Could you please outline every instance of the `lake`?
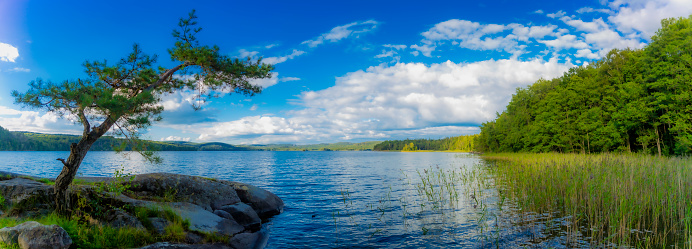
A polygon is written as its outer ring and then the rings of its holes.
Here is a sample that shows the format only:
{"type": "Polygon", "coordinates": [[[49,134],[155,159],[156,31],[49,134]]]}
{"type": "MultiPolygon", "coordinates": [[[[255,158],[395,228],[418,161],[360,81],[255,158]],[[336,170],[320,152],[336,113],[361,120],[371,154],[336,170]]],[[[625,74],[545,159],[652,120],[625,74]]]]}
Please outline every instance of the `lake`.
{"type": "MultiPolygon", "coordinates": [[[[560,220],[552,218],[553,222],[547,223],[542,215],[517,217],[512,201],[497,196],[492,177],[484,170],[488,164],[475,155],[463,153],[426,152],[410,153],[388,152],[293,152],[242,151],[238,152],[159,152],[164,162],[158,165],[149,164],[136,154],[125,156],[111,152],[89,152],[79,170],[81,176],[111,176],[118,168],[133,174],[164,172],[210,177],[253,184],[276,194],[286,202],[284,212],[263,225],[269,230],[268,248],[383,248],[518,247],[522,246],[565,247],[565,233],[559,229],[560,220]]],[[[3,161],[0,170],[43,177],[56,177],[62,164],[54,159],[67,157],[68,152],[0,152],[3,161]]],[[[588,244],[573,243],[569,246],[588,246],[588,244]]]]}

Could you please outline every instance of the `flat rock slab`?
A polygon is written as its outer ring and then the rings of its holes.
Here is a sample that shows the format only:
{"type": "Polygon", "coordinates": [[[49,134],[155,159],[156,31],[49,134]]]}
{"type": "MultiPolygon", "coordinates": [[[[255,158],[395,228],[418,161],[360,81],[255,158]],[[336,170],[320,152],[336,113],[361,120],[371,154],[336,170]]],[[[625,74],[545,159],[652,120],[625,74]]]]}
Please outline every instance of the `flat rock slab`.
{"type": "Polygon", "coordinates": [[[159,197],[166,196],[173,197],[176,201],[193,203],[209,211],[212,211],[222,206],[227,205],[234,204],[241,201],[233,187],[216,180],[195,176],[191,176],[167,173],[153,173],[147,174],[137,175],[133,181],[130,190],[136,192],[145,193],[159,197]]]}
{"type": "Polygon", "coordinates": [[[231,236],[243,231],[244,227],[233,220],[223,218],[194,204],[181,202],[171,203],[161,204],[168,206],[184,219],[190,220],[190,230],[209,233],[217,233],[222,235],[231,236]]]}

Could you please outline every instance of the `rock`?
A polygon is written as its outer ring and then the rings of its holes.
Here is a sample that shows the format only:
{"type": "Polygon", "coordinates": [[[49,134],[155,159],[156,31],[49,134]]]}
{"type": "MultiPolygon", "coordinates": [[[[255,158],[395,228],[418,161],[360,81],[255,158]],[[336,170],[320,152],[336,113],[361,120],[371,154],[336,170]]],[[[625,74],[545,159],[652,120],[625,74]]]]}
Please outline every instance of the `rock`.
{"type": "Polygon", "coordinates": [[[148,174],[137,175],[133,181],[131,190],[136,192],[152,194],[161,198],[172,197],[175,201],[192,203],[202,207],[208,211],[212,211],[222,206],[240,202],[240,199],[233,187],[216,180],[194,176],[190,176],[167,173],[152,173],[148,174]]]}
{"type": "Polygon", "coordinates": [[[61,249],[68,248],[72,244],[72,240],[64,229],[56,225],[41,225],[40,223],[33,221],[29,221],[13,227],[0,229],[0,240],[8,244],[19,244],[19,247],[25,249],[29,248],[34,249],[61,249]]]}
{"type": "Polygon", "coordinates": [[[14,227],[6,227],[1,229],[0,230],[0,242],[2,242],[8,244],[14,244],[18,243],[18,238],[19,234],[16,228],[14,227]]]}
{"type": "Polygon", "coordinates": [[[259,230],[261,226],[261,220],[257,214],[252,207],[244,203],[240,202],[235,204],[223,206],[218,210],[214,211],[222,211],[231,215],[234,220],[245,227],[253,231],[259,230]]]}
{"type": "Polygon", "coordinates": [[[265,247],[267,243],[268,235],[265,231],[258,231],[260,232],[249,233],[247,232],[238,234],[231,238],[229,244],[232,248],[237,249],[260,249],[265,247]]]}
{"type": "Polygon", "coordinates": [[[283,211],[284,203],[278,196],[270,192],[252,185],[242,183],[227,181],[222,181],[235,189],[241,201],[251,206],[261,219],[265,219],[279,214],[283,211]]]}
{"type": "Polygon", "coordinates": [[[163,218],[155,217],[153,217],[148,219],[152,225],[153,231],[161,235],[165,234],[165,229],[170,223],[169,221],[163,218]]]}
{"type": "Polygon", "coordinates": [[[216,244],[192,244],[194,245],[186,244],[175,244],[168,242],[159,242],[154,244],[142,247],[139,249],[230,249],[232,248],[228,246],[223,244],[218,243],[216,244]]]}
{"type": "Polygon", "coordinates": [[[197,234],[191,232],[187,232],[185,236],[185,242],[191,244],[195,244],[201,242],[203,239],[203,237],[197,234]]]}
{"type": "Polygon", "coordinates": [[[168,203],[167,205],[171,208],[184,219],[190,220],[190,230],[209,233],[217,233],[221,235],[231,236],[244,230],[244,227],[239,224],[235,221],[231,219],[226,219],[219,216],[196,205],[182,202],[176,203],[168,203]]]}
{"type": "Polygon", "coordinates": [[[121,209],[117,208],[116,209],[108,210],[104,220],[111,226],[115,228],[128,227],[139,229],[145,229],[141,222],[135,217],[121,209]]]}
{"type": "Polygon", "coordinates": [[[233,216],[229,213],[223,210],[219,209],[217,211],[216,209],[213,213],[223,218],[229,219],[233,219],[233,216]]]}
{"type": "Polygon", "coordinates": [[[46,185],[40,182],[24,178],[19,177],[6,180],[0,182],[0,195],[2,195],[8,203],[4,204],[17,205],[25,205],[30,206],[39,205],[49,206],[53,204],[54,195],[53,190],[53,186],[46,185]]]}

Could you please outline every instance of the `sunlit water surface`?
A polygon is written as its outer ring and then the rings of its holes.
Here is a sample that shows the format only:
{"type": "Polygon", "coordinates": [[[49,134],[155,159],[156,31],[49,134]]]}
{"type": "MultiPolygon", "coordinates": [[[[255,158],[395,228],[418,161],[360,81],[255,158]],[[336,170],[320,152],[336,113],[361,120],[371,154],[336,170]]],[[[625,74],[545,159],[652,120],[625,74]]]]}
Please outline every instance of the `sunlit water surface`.
{"type": "MultiPolygon", "coordinates": [[[[133,174],[164,172],[210,177],[253,184],[277,194],[285,203],[284,212],[263,225],[269,230],[268,248],[451,248],[564,247],[589,247],[581,242],[566,242],[564,232],[559,229],[552,232],[538,214],[526,225],[514,214],[510,199],[503,201],[503,206],[498,206],[498,199],[491,180],[481,182],[469,181],[465,188],[458,180],[450,197],[450,191],[433,192],[433,196],[442,192],[434,202],[417,190],[424,176],[429,178],[432,172],[456,173],[481,172],[486,165],[479,157],[470,154],[433,152],[409,153],[383,152],[282,152],[255,151],[251,152],[159,152],[164,162],[155,166],[146,162],[136,153],[128,157],[112,152],[89,152],[78,172],[83,176],[111,176],[118,168],[133,174]]],[[[0,170],[43,177],[56,177],[62,165],[54,159],[67,157],[68,152],[0,152],[0,170]]]]}

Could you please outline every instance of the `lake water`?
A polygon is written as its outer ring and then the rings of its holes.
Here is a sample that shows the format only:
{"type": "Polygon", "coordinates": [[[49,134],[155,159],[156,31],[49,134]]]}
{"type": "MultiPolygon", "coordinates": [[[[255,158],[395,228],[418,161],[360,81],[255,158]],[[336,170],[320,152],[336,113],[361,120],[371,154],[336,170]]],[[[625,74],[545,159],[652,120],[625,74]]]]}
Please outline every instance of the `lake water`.
{"type": "MultiPolygon", "coordinates": [[[[564,247],[564,235],[559,230],[553,231],[542,222],[540,214],[532,218],[536,222],[522,223],[513,215],[511,201],[498,200],[491,178],[476,179],[483,174],[484,161],[474,155],[463,153],[426,152],[414,153],[382,152],[283,152],[254,151],[250,152],[159,152],[164,162],[158,165],[147,164],[136,153],[127,157],[111,152],[89,152],[79,170],[81,176],[111,176],[117,168],[135,174],[158,172],[166,172],[201,176],[249,183],[268,190],[278,195],[285,203],[284,212],[263,225],[269,230],[268,248],[465,248],[538,246],[543,247],[564,247]]],[[[0,152],[0,170],[43,177],[56,177],[62,165],[54,159],[67,157],[68,152],[0,152]]],[[[577,243],[569,246],[589,246],[577,243]]]]}

